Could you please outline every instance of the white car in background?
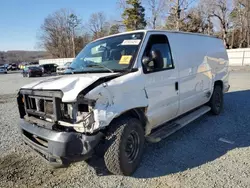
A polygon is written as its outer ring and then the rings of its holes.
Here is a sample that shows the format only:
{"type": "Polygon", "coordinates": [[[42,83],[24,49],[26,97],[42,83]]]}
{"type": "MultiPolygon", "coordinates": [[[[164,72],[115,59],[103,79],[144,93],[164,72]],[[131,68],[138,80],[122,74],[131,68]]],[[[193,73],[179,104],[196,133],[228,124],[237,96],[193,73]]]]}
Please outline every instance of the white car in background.
{"type": "Polygon", "coordinates": [[[70,66],[71,62],[68,62],[63,65],[59,66],[58,66],[56,71],[58,75],[59,74],[63,74],[68,67],[70,66]]]}
{"type": "Polygon", "coordinates": [[[0,66],[0,73],[4,73],[7,74],[7,70],[6,67],[2,66],[0,66]]]}

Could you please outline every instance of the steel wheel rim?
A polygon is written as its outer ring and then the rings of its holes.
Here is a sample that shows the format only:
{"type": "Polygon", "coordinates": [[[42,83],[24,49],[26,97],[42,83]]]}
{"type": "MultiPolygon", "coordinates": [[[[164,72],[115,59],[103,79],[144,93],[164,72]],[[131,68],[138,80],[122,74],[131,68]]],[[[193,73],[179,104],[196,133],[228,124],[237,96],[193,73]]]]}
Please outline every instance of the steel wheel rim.
{"type": "Polygon", "coordinates": [[[140,141],[138,133],[136,131],[132,131],[129,135],[126,142],[125,151],[129,164],[130,163],[135,162],[133,161],[137,158],[139,151],[139,149],[140,141]]]}

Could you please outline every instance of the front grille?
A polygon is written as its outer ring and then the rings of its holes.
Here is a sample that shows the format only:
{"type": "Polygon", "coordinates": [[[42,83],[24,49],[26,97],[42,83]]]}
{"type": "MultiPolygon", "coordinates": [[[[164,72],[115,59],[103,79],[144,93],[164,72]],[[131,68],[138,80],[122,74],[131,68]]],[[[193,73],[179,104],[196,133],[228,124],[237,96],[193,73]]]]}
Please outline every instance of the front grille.
{"type": "Polygon", "coordinates": [[[34,115],[46,118],[51,118],[53,119],[55,113],[54,111],[53,98],[37,96],[25,96],[25,103],[28,114],[34,115]]]}
{"type": "Polygon", "coordinates": [[[48,114],[53,114],[53,102],[51,101],[44,101],[44,112],[48,114]]]}

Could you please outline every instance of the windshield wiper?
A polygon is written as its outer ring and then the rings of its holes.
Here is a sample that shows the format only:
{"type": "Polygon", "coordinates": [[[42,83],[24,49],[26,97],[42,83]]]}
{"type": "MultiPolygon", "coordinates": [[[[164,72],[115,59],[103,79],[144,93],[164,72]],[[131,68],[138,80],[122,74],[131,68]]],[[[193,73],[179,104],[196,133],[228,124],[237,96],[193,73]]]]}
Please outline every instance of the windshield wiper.
{"type": "Polygon", "coordinates": [[[111,72],[112,73],[113,73],[115,72],[111,69],[110,69],[107,67],[99,63],[92,62],[88,64],[87,67],[98,67],[103,68],[111,72]]]}

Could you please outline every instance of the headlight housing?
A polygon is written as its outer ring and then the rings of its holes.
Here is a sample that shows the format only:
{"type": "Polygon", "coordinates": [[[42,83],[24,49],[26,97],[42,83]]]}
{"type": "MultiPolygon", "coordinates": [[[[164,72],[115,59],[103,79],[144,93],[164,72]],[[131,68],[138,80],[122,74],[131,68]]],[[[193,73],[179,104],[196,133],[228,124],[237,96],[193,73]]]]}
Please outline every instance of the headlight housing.
{"type": "Polygon", "coordinates": [[[88,130],[91,130],[94,125],[95,121],[94,116],[94,112],[93,111],[91,112],[86,116],[85,117],[83,120],[83,127],[88,130]]]}
{"type": "Polygon", "coordinates": [[[73,127],[76,131],[85,132],[92,132],[92,128],[94,127],[95,120],[94,116],[94,112],[91,106],[87,105],[87,104],[67,103],[68,104],[64,103],[61,106],[62,121],[59,122],[59,124],[65,126],[69,126],[73,127]]]}

